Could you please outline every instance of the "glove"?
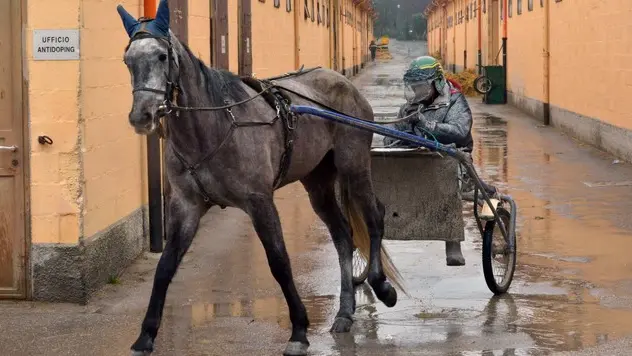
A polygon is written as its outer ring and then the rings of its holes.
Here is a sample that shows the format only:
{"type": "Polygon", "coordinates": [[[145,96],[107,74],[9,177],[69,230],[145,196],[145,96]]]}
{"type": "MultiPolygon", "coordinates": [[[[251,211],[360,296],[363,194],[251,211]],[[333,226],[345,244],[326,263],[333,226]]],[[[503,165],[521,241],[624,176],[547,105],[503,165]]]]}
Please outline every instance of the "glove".
{"type": "Polygon", "coordinates": [[[437,122],[435,121],[428,120],[423,114],[424,113],[419,112],[418,117],[418,124],[423,128],[426,130],[431,131],[431,132],[435,130],[437,122]]]}

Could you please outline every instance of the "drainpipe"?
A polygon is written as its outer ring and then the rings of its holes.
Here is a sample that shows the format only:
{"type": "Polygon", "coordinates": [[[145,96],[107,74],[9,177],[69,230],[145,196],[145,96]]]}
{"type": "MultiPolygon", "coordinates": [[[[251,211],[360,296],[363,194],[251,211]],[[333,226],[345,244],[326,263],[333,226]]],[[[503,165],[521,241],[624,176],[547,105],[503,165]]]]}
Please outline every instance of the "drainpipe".
{"type": "Polygon", "coordinates": [[[466,10],[466,16],[465,14],[466,21],[464,21],[464,70],[467,69],[467,55],[468,41],[467,30],[469,23],[470,19],[471,20],[469,12],[469,6],[472,5],[468,3],[468,10],[466,10]]]}
{"type": "Polygon", "coordinates": [[[299,8],[300,4],[300,0],[293,0],[294,10],[294,58],[295,70],[298,70],[300,67],[300,40],[299,19],[299,15],[300,13],[299,8]]]}
{"type": "Polygon", "coordinates": [[[508,0],[503,0],[504,5],[503,8],[504,15],[503,16],[503,35],[502,39],[503,57],[503,66],[505,70],[505,87],[504,104],[508,103],[507,102],[507,91],[508,93],[507,85],[508,81],[507,60],[507,41],[508,37],[507,33],[508,13],[508,0]]]}
{"type": "Polygon", "coordinates": [[[543,115],[543,125],[550,125],[550,10],[549,6],[550,4],[549,0],[545,0],[545,15],[544,38],[544,45],[545,47],[543,52],[544,60],[544,92],[543,115]]]}
{"type": "Polygon", "coordinates": [[[477,12],[478,22],[478,50],[477,54],[478,58],[477,57],[478,67],[478,74],[481,75],[482,73],[482,18],[481,20],[482,14],[481,7],[482,5],[481,0],[478,0],[477,12]]]}
{"type": "Polygon", "coordinates": [[[456,67],[457,59],[456,61],[457,56],[456,51],[456,35],[457,29],[456,25],[457,21],[457,16],[456,3],[454,3],[454,7],[453,10],[454,14],[453,16],[455,24],[454,26],[453,35],[453,40],[452,38],[453,46],[452,70],[455,74],[456,72],[456,67]]]}
{"type": "MultiPolygon", "coordinates": [[[[147,162],[148,184],[149,226],[150,252],[158,253],[163,251],[163,228],[162,193],[161,180],[162,176],[161,169],[161,160],[160,139],[157,132],[147,136],[147,162]]],[[[144,0],[144,16],[154,18],[157,10],[156,0],[144,0]]]]}

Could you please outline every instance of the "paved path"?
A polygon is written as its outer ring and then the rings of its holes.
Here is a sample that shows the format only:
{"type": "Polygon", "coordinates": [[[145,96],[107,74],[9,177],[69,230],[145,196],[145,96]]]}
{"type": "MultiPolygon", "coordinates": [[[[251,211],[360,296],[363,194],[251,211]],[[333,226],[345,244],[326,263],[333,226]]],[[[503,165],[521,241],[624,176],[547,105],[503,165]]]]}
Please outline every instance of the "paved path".
{"type": "MultiPolygon", "coordinates": [[[[299,291],[307,307],[312,325],[310,331],[311,355],[534,355],[581,350],[580,355],[628,355],[631,343],[625,337],[632,333],[632,283],[629,253],[632,249],[632,189],[632,166],[575,141],[550,128],[546,128],[510,107],[481,105],[479,98],[470,100],[475,116],[475,161],[483,177],[515,196],[520,208],[518,268],[509,296],[494,299],[485,286],[480,259],[480,239],[469,217],[465,247],[466,267],[446,267],[442,242],[386,242],[411,291],[412,298],[402,297],[394,308],[385,308],[365,287],[357,291],[358,308],[351,334],[331,335],[328,331],[336,312],[339,281],[337,256],[325,229],[311,209],[303,188],[297,184],[281,189],[276,197],[299,291]]],[[[214,209],[207,214],[193,246],[169,290],[165,313],[154,355],[279,355],[289,335],[289,321],[284,299],[267,266],[265,255],[245,213],[232,209],[214,209]]],[[[111,356],[126,355],[137,334],[149,296],[157,257],[147,253],[121,277],[122,284],[106,286],[87,306],[3,302],[0,306],[0,355],[104,355],[111,356]]],[[[391,62],[371,64],[355,81],[380,114],[394,113],[404,97],[399,79],[411,55],[423,54],[424,43],[391,43],[395,58],[391,62]]]]}

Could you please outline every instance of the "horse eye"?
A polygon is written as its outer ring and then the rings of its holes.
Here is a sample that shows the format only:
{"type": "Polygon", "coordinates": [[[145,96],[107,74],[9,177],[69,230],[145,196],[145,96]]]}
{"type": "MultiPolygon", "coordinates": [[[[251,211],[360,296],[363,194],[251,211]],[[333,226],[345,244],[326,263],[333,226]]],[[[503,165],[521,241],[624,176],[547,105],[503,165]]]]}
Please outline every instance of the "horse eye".
{"type": "Polygon", "coordinates": [[[165,61],[167,59],[167,55],[165,54],[160,54],[159,56],[159,60],[161,61],[165,61]]]}

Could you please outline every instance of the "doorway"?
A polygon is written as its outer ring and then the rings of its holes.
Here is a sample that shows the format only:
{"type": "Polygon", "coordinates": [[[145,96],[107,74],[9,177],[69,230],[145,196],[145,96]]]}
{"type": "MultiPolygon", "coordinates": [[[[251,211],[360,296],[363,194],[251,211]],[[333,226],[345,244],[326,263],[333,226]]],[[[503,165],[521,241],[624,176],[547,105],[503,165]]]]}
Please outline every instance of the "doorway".
{"type": "Polygon", "coordinates": [[[27,298],[27,289],[28,243],[26,237],[25,173],[23,168],[27,166],[24,139],[25,125],[23,103],[25,97],[22,76],[22,1],[16,0],[0,1],[0,298],[27,298]]]}

